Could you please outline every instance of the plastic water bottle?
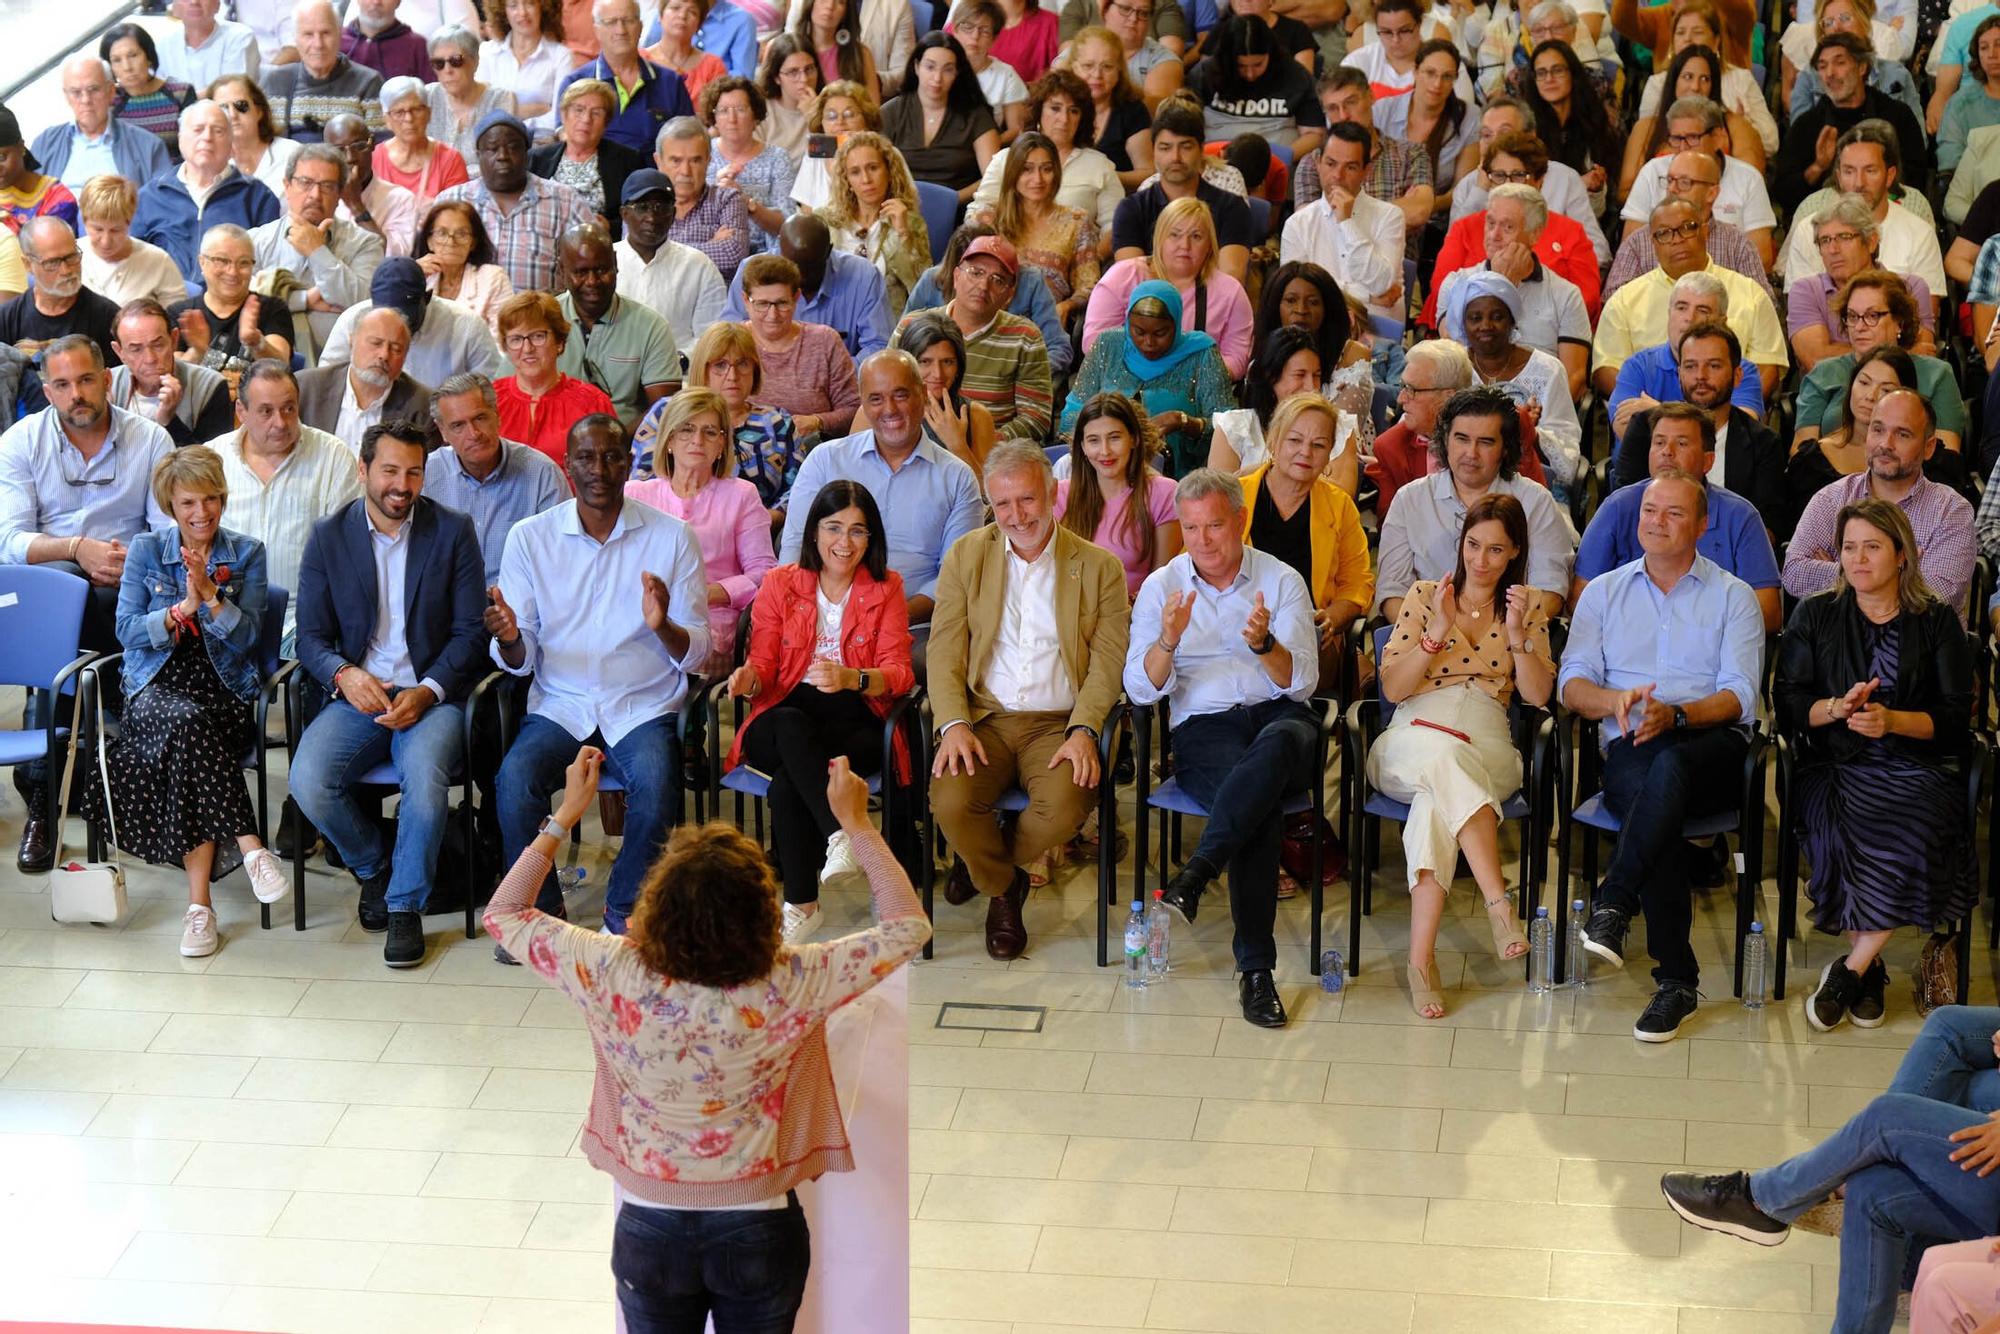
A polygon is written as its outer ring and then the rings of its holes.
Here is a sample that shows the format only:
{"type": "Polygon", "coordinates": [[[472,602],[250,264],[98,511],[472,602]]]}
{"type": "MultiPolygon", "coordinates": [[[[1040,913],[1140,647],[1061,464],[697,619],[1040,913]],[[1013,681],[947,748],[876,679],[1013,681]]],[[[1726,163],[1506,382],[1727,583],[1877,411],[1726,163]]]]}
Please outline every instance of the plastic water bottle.
{"type": "Polygon", "coordinates": [[[1746,1009],[1761,1010],[1765,1003],[1768,944],[1761,921],[1753,921],[1744,946],[1744,969],[1742,1003],[1746,1009]]]}
{"type": "Polygon", "coordinates": [[[1171,915],[1163,906],[1161,890],[1155,888],[1146,914],[1147,936],[1147,967],[1149,979],[1161,979],[1168,973],[1170,965],[1170,933],[1171,915]]]}
{"type": "Polygon", "coordinates": [[[1578,989],[1586,988],[1589,957],[1585,948],[1586,901],[1579,899],[1572,902],[1565,953],[1565,977],[1568,985],[1578,989]]]}
{"type": "Polygon", "coordinates": [[[1341,992],[1344,986],[1345,974],[1344,959],[1338,948],[1328,947],[1320,955],[1320,966],[1319,983],[1323,993],[1334,994],[1341,992]]]}
{"type": "Polygon", "coordinates": [[[1553,923],[1549,917],[1548,908],[1539,906],[1528,931],[1531,962],[1528,990],[1533,993],[1544,993],[1552,990],[1553,961],[1553,923]]]}
{"type": "Polygon", "coordinates": [[[555,873],[557,885],[561,893],[569,895],[579,891],[589,879],[589,869],[581,864],[559,868],[555,873]]]}
{"type": "Polygon", "coordinates": [[[1131,903],[1124,935],[1125,962],[1124,969],[1124,985],[1130,989],[1144,988],[1148,982],[1148,963],[1149,933],[1144,903],[1136,900],[1131,903]]]}

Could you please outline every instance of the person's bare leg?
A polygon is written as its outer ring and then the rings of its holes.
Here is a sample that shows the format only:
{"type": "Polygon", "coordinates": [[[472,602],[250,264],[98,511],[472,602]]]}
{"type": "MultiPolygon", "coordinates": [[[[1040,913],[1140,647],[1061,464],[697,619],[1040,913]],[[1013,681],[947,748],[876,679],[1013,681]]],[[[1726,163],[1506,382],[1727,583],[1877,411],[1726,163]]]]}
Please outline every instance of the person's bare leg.
{"type": "Polygon", "coordinates": [[[190,850],[182,859],[189,886],[189,902],[191,906],[212,907],[210,892],[211,875],[215,856],[215,843],[205,842],[190,850]]]}
{"type": "MultiPolygon", "coordinates": [[[[1411,969],[1428,980],[1436,978],[1435,945],[1442,918],[1446,892],[1434,871],[1424,868],[1411,888],[1411,927],[1409,959],[1411,969]]],[[[1445,1011],[1440,1003],[1433,1002],[1417,1005],[1418,1012],[1426,1018],[1440,1018],[1445,1011]]]]}
{"type": "Polygon", "coordinates": [[[1852,931],[1847,933],[1850,943],[1850,952],[1845,967],[1857,976],[1864,974],[1878,957],[1881,951],[1893,933],[1888,931],[1856,932],[1852,931]]]}
{"type": "MultiPolygon", "coordinates": [[[[1508,898],[1498,839],[1499,813],[1489,805],[1481,808],[1458,831],[1458,841],[1490,915],[1502,924],[1513,923],[1513,908],[1508,898]]],[[[1520,958],[1527,946],[1516,941],[1504,956],[1509,959],[1520,958]]]]}

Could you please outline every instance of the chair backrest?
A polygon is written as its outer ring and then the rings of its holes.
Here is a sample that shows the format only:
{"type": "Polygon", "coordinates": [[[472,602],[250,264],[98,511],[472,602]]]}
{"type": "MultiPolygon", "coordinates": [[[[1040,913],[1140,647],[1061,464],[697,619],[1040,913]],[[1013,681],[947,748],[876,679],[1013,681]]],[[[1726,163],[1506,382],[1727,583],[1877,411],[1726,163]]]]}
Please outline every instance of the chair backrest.
{"type": "Polygon", "coordinates": [[[57,569],[24,565],[0,566],[0,684],[47,690],[57,674],[78,656],[81,626],[89,585],[82,577],[57,569]]]}
{"type": "MultiPolygon", "coordinates": [[[[922,214],[928,234],[933,264],[941,262],[950,234],[955,228],[960,202],[956,191],[937,183],[919,180],[915,182],[922,214]]],[[[947,275],[939,274],[939,284],[948,299],[950,295],[947,275]]]]}
{"type": "Polygon", "coordinates": [[[275,585],[268,585],[266,605],[258,643],[259,669],[266,681],[277,673],[283,662],[281,649],[284,623],[290,595],[288,589],[275,585]]]}
{"type": "Polygon", "coordinates": [[[1268,200],[1252,196],[1245,198],[1252,217],[1254,234],[1260,243],[1269,237],[1271,229],[1271,206],[1268,200]]]}
{"type": "Polygon", "coordinates": [[[1069,446],[1060,444],[1053,444],[1044,447],[1045,454],[1052,467],[1060,463],[1069,454],[1069,446]]]}
{"type": "Polygon", "coordinates": [[[1370,413],[1374,429],[1378,435],[1392,426],[1397,418],[1397,390],[1392,386],[1377,384],[1372,388],[1370,413]]]}
{"type": "Polygon", "coordinates": [[[1371,639],[1376,679],[1376,694],[1379,701],[1379,715],[1381,727],[1386,728],[1393,718],[1395,704],[1382,695],[1379,688],[1382,655],[1393,629],[1391,623],[1373,626],[1371,639]]]}

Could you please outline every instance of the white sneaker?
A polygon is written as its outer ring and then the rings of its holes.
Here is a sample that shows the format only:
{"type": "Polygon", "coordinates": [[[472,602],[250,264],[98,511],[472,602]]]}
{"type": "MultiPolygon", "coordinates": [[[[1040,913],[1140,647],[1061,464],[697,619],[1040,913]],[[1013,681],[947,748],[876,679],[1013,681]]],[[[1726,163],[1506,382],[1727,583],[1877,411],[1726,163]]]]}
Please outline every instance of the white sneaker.
{"type": "Polygon", "coordinates": [[[797,905],[787,902],[783,906],[782,936],[785,943],[794,945],[809,939],[816,929],[820,920],[819,904],[797,905]]]}
{"type": "Polygon", "coordinates": [[[266,848],[258,848],[245,855],[243,865],[255,896],[260,903],[274,904],[286,898],[291,889],[291,879],[281,859],[266,848]]]}
{"type": "Polygon", "coordinates": [[[866,877],[855,857],[846,831],[838,830],[828,839],[826,859],[819,878],[822,890],[867,889],[866,877]]]}
{"type": "Polygon", "coordinates": [[[184,916],[184,929],[179,952],[184,957],[203,957],[213,954],[217,950],[219,942],[214,913],[211,908],[201,905],[189,905],[184,916]]]}

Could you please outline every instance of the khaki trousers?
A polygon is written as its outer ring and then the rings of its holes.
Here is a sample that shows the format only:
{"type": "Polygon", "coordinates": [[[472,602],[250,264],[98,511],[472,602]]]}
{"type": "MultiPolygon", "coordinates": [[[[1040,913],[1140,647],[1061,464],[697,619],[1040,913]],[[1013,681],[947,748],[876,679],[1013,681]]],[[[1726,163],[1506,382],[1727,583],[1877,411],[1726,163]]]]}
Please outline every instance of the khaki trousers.
{"type": "Polygon", "coordinates": [[[988,759],[970,776],[953,773],[931,779],[930,798],[934,815],[951,848],[966,863],[974,886],[984,895],[997,896],[1012,887],[1014,870],[1073,837],[1097,801],[1098,789],[1078,787],[1068,763],[1051,770],[1048,763],[1065,740],[1067,712],[1027,713],[998,712],[971,726],[988,759]],[[1017,785],[1028,793],[1029,805],[1007,831],[997,821],[995,804],[1002,793],[1017,785]]]}

